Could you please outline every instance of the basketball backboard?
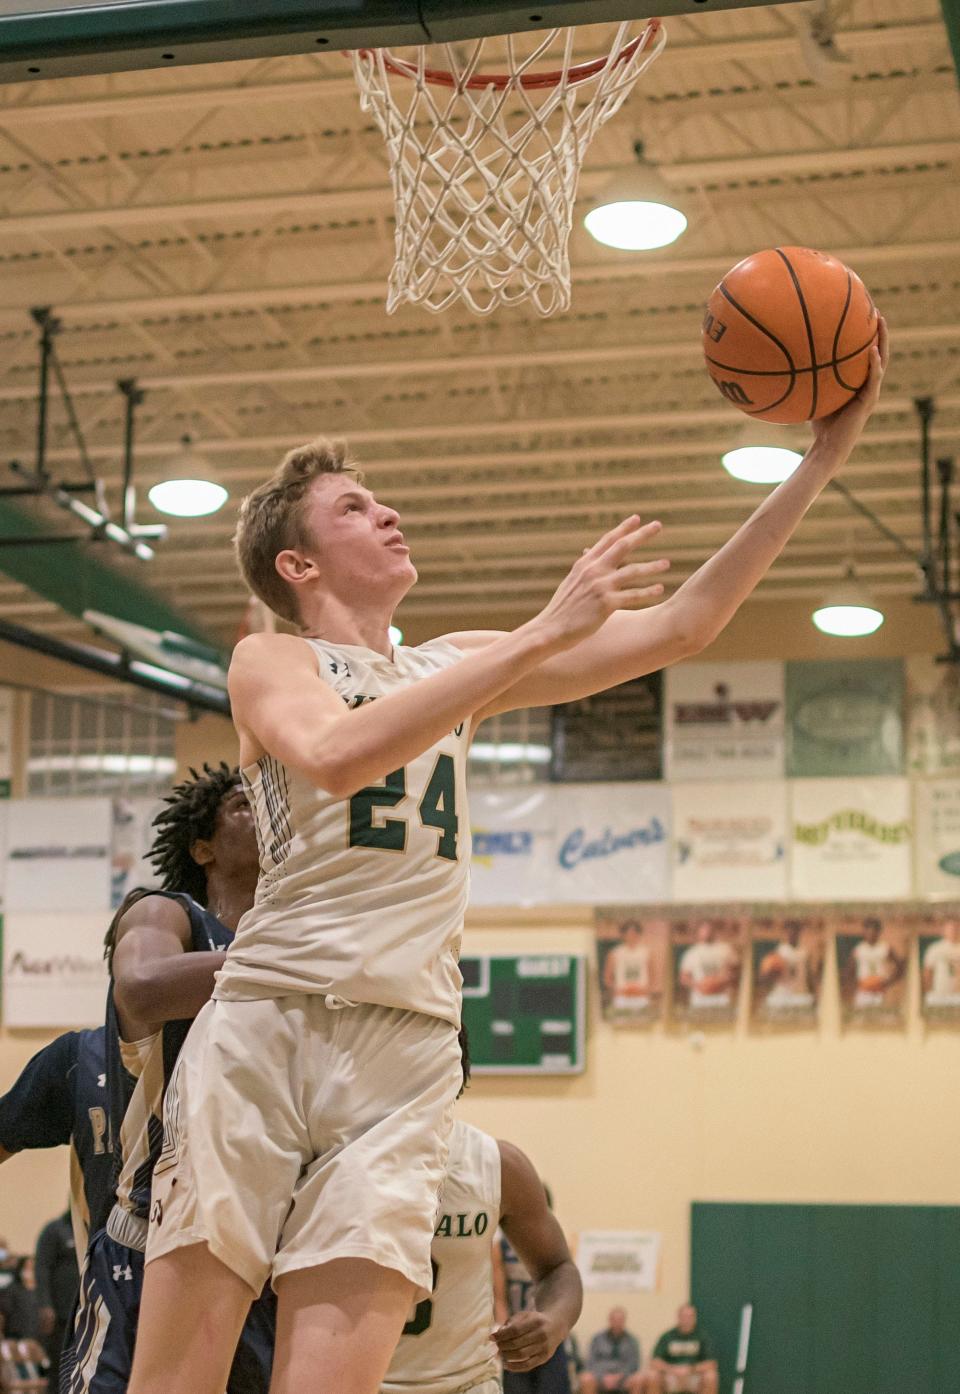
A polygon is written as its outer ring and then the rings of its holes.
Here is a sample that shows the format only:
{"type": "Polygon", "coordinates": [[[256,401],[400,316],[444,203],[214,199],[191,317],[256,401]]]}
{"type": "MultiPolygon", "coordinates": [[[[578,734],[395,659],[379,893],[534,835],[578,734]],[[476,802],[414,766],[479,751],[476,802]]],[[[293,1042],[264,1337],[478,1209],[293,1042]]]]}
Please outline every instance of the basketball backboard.
{"type": "Polygon", "coordinates": [[[75,75],[246,59],[285,54],[428,43],[581,24],[689,14],[760,5],[768,0],[534,0],[523,6],[512,0],[269,0],[167,0],[99,0],[0,0],[0,84],[75,75]]]}

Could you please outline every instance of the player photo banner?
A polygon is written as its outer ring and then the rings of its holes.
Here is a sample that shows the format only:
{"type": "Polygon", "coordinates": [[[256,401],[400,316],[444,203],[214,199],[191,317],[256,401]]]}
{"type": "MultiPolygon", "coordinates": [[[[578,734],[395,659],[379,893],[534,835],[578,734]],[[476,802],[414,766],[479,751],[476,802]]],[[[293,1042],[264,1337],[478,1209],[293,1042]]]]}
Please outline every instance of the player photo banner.
{"type": "Polygon", "coordinates": [[[917,890],[920,896],[941,899],[960,899],[960,778],[915,781],[916,837],[915,841],[917,890]]]}
{"type": "Polygon", "coordinates": [[[880,905],[865,905],[834,912],[835,943],[842,1018],[845,1024],[902,1027],[905,1019],[906,981],[911,939],[916,920],[916,911],[912,909],[894,912],[880,905]]]}
{"type": "Polygon", "coordinates": [[[813,1026],[818,1021],[825,956],[825,918],[823,913],[804,909],[776,907],[754,907],[752,913],[751,954],[751,1015],[755,1025],[784,1027],[813,1026]]]}
{"type": "Polygon", "coordinates": [[[791,900],[864,901],[867,897],[901,900],[909,898],[912,890],[913,830],[910,784],[906,779],[812,780],[791,781],[791,851],[790,860],[791,900]]]}
{"type": "Polygon", "coordinates": [[[673,787],[673,894],[678,901],[760,901],[785,899],[787,892],[787,858],[788,825],[786,781],[731,781],[724,783],[679,783],[673,787]]]}
{"type": "Polygon", "coordinates": [[[597,908],[594,919],[601,1004],[604,1019],[617,1026],[648,1026],[662,1018],[669,974],[668,968],[670,927],[669,912],[662,908],[622,906],[597,908]]]}
{"type": "Polygon", "coordinates": [[[876,776],[901,774],[904,766],[903,745],[904,666],[901,660],[830,661],[788,662],[786,669],[787,732],[787,775],[791,777],[876,776]]]}
{"type": "Polygon", "coordinates": [[[784,666],[781,662],[685,663],[666,670],[666,776],[672,780],[734,779],[741,780],[780,778],[784,773],[784,666]]]}
{"type": "Polygon", "coordinates": [[[731,912],[730,907],[692,906],[671,908],[672,1016],[674,1020],[700,1025],[731,1024],[736,1019],[746,930],[749,920],[745,914],[731,912]]]}
{"type": "Polygon", "coordinates": [[[960,1027],[960,902],[920,911],[918,915],[917,939],[921,984],[921,1009],[923,1017],[927,1022],[960,1027]]]}

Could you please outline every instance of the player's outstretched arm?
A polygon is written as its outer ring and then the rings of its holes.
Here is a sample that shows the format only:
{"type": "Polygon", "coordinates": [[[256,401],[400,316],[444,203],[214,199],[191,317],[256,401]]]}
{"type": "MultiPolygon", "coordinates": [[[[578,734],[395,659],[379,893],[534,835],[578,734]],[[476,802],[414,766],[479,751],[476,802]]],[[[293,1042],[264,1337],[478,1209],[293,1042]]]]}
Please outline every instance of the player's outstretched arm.
{"type": "MultiPolygon", "coordinates": [[[[774,563],[820,493],[848,460],[877,402],[889,355],[886,324],[881,317],[877,345],[871,351],[869,375],[862,389],[844,408],[813,424],[813,442],[796,471],[767,497],[730,540],[663,603],[640,614],[613,614],[598,632],[570,650],[547,660],[532,673],[521,675],[516,683],[486,706],[477,721],[503,711],[575,700],[698,654],[716,638],[774,563]]],[[[489,630],[447,636],[468,651],[485,646],[494,637],[489,630]]]]}
{"type": "Polygon", "coordinates": [[[70,1144],[73,1123],[73,1099],[69,1073],[76,1065],[80,1033],[70,1032],[59,1037],[32,1057],[10,1089],[0,1099],[0,1164],[19,1152],[70,1144]]]}
{"type": "Polygon", "coordinates": [[[632,516],[610,531],[578,559],[542,613],[513,632],[499,636],[455,665],[383,698],[350,710],[318,673],[315,651],[295,635],[251,634],[237,645],[231,662],[229,688],[241,749],[241,765],[248,766],[267,752],[335,796],[345,798],[411,761],[543,662],[593,634],[615,611],[636,608],[662,587],[646,585],[650,564],[632,562],[633,553],[652,532],[632,516]]]}
{"type": "Polygon", "coordinates": [[[154,1033],[167,1021],[194,1018],[213,993],[215,975],[226,959],[223,952],[191,951],[190,919],[182,904],[166,895],[150,894],[139,899],[119,915],[111,968],[114,984],[114,998],[124,1039],[137,1040],[154,1033]]]}
{"type": "Polygon", "coordinates": [[[513,1145],[500,1140],[501,1170],[501,1227],[534,1281],[534,1310],[517,1313],[492,1334],[506,1369],[517,1372],[527,1371],[545,1363],[569,1333],[581,1313],[583,1295],[581,1277],[571,1257],[563,1231],[547,1205],[543,1185],[527,1156],[513,1145]]]}

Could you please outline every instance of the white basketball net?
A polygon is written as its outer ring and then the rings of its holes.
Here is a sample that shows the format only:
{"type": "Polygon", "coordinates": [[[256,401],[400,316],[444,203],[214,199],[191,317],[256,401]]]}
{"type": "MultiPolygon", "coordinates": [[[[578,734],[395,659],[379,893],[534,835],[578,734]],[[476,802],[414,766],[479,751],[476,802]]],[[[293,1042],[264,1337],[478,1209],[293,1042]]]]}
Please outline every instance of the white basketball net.
{"type": "Polygon", "coordinates": [[[622,106],[639,76],[661,52],[667,36],[655,20],[637,34],[633,24],[621,24],[607,58],[573,66],[575,30],[551,29],[529,53],[522,53],[516,35],[506,38],[507,71],[494,78],[480,65],[488,39],[475,40],[462,51],[449,44],[440,46],[445,70],[432,68],[423,47],[409,60],[383,49],[356,51],[352,56],[363,109],[372,113],[387,143],[396,210],[396,260],[388,284],[387,312],[409,302],[439,313],[458,299],[479,315],[529,299],[544,317],[570,307],[569,241],[581,164],[594,133],[622,106]],[[544,74],[544,59],[562,35],[563,55],[560,71],[544,74]]]}

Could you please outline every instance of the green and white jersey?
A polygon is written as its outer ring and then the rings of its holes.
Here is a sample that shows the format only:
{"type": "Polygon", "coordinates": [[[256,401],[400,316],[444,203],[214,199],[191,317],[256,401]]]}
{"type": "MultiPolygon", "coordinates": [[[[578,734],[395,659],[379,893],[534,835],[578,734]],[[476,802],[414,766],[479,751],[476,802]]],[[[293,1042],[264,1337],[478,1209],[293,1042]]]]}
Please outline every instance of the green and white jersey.
{"type": "Polygon", "coordinates": [[[431,1250],[434,1284],[432,1296],[419,1304],[405,1326],[382,1387],[383,1394],[449,1394],[499,1379],[499,1360],[490,1337],[495,1325],[493,1300],[492,1243],[499,1219],[501,1190],[501,1160],[496,1139],[458,1120],[453,1129],[439,1220],[431,1250]]]}
{"type": "MultiPolygon", "coordinates": [[[[466,763],[470,725],[463,723],[416,759],[347,799],[336,798],[268,754],[241,772],[255,818],[260,854],[260,876],[254,906],[242,919],[213,995],[231,1000],[305,993],[330,994],[354,1003],[370,1003],[438,1016],[459,1026],[461,978],[458,963],[463,917],[469,892],[470,826],[466,796],[466,763]]],[[[310,640],[320,675],[351,709],[386,696],[461,661],[463,653],[442,639],[414,648],[395,648],[390,658],[365,648],[310,640]]]]}

